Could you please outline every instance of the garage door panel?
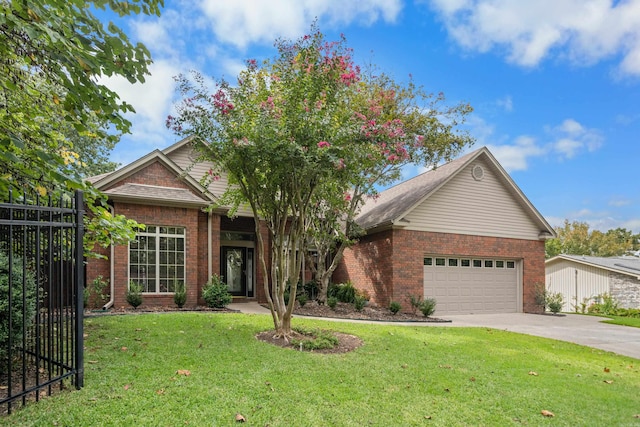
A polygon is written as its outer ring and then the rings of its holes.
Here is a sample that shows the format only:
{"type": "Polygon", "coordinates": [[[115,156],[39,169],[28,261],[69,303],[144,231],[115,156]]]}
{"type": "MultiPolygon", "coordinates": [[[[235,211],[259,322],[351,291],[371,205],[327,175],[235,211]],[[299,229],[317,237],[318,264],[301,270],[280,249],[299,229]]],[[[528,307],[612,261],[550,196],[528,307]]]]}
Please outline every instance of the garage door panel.
{"type": "Polygon", "coordinates": [[[482,267],[442,266],[424,266],[424,298],[432,297],[437,300],[436,315],[451,314],[512,312],[518,312],[518,268],[495,268],[495,262],[486,263],[492,267],[486,267],[484,261],[482,267]]]}

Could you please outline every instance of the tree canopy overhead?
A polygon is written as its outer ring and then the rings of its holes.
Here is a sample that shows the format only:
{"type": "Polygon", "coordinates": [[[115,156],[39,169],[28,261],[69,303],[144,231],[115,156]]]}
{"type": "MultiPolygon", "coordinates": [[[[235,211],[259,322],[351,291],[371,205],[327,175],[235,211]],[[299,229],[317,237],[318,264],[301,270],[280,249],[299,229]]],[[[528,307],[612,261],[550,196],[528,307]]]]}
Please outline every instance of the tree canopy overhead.
{"type": "Polygon", "coordinates": [[[402,86],[383,74],[364,73],[354,62],[345,40],[329,41],[313,26],[311,33],[295,41],[277,40],[278,55],[261,63],[251,59],[235,84],[219,79],[215,88],[208,88],[204,77],[196,73],[177,78],[184,100],[178,107],[178,117],[168,117],[167,125],[182,136],[192,136],[204,159],[215,163],[219,169],[210,171],[209,178],[226,172],[232,185],[227,192],[225,200],[234,204],[249,203],[256,218],[264,219],[270,235],[271,269],[267,268],[261,233],[256,229],[265,291],[270,303],[276,331],[285,337],[290,334],[290,320],[295,298],[285,304],[284,296],[287,286],[291,286],[290,294],[294,296],[309,241],[312,218],[319,218],[333,230],[340,230],[340,224],[352,218],[366,196],[375,194],[375,185],[392,182],[400,177],[400,168],[409,162],[432,165],[459,152],[472,138],[456,129],[471,109],[466,103],[447,108],[442,94],[432,95],[411,84],[402,86]]]}
{"type": "Polygon", "coordinates": [[[104,246],[114,242],[130,240],[135,234],[136,222],[119,215],[111,215],[104,204],[104,197],[82,180],[84,176],[113,170],[115,164],[107,161],[109,153],[121,134],[129,131],[130,124],[123,114],[134,111],[131,106],[121,101],[116,93],[98,82],[100,77],[120,75],[132,82],[143,82],[151,60],[148,50],[141,44],[133,44],[121,29],[111,23],[105,26],[92,12],[99,10],[109,10],[121,16],[141,13],[159,15],[163,0],[0,0],[0,200],[6,200],[11,189],[34,190],[42,196],[61,190],[83,189],[93,216],[85,218],[85,251],[90,252],[96,242],[104,246]]]}
{"type": "Polygon", "coordinates": [[[9,188],[33,188],[43,194],[53,188],[77,188],[83,186],[79,176],[78,161],[88,163],[91,159],[79,158],[78,152],[105,155],[100,147],[113,146],[118,139],[118,134],[129,131],[130,124],[123,116],[133,108],[119,99],[117,94],[98,82],[98,77],[120,75],[132,82],[143,81],[151,60],[148,50],[141,44],[133,45],[122,30],[111,23],[105,27],[91,11],[109,9],[121,16],[140,13],[159,15],[163,0],[94,1],[74,0],[2,0],[0,4],[0,159],[3,167],[0,178],[0,194],[5,194],[9,188]]]}

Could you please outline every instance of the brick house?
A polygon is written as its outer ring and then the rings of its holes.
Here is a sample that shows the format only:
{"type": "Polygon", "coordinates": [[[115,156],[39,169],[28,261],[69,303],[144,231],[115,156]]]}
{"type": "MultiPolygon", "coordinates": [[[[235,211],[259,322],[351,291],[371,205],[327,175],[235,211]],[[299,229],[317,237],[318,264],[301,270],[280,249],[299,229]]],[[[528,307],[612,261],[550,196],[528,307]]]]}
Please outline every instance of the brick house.
{"type": "MultiPolygon", "coordinates": [[[[346,251],[344,260],[334,275],[334,282],[351,280],[355,286],[369,291],[375,304],[386,305],[395,300],[406,305],[407,293],[437,298],[437,314],[537,311],[533,301],[535,283],[544,283],[544,239],[555,235],[552,229],[485,147],[382,192],[377,199],[368,201],[357,220],[367,233],[358,244],[346,251]]],[[[108,258],[87,262],[87,283],[100,275],[109,281],[112,299],[106,306],[126,307],[125,294],[130,280],[144,285],[143,305],[172,305],[175,283],[184,283],[187,291],[187,307],[202,304],[201,289],[212,273],[223,275],[234,298],[265,300],[260,269],[256,268],[258,258],[253,216],[248,209],[240,209],[234,219],[227,218],[227,209],[206,210],[224,191],[228,184],[224,175],[205,189],[198,181],[212,166],[206,163],[195,163],[188,137],[163,150],[156,150],[114,172],[94,177],[89,180],[108,197],[114,213],[123,214],[148,226],[132,244],[112,247],[104,253],[108,258]]],[[[261,229],[266,248],[271,245],[264,225],[261,229]]]]}
{"type": "Polygon", "coordinates": [[[378,199],[367,201],[356,221],[367,233],[355,246],[345,251],[344,261],[334,275],[334,281],[350,280],[358,287],[368,290],[375,303],[386,307],[392,300],[402,303],[405,310],[409,308],[408,295],[436,298],[437,303],[436,314],[454,314],[540,311],[534,301],[536,284],[543,284],[545,279],[545,240],[556,235],[554,231],[488,150],[483,147],[435,169],[403,182],[380,193],[378,199]]]}
{"type": "MultiPolygon", "coordinates": [[[[146,229],[138,234],[136,241],[126,245],[114,246],[103,252],[107,259],[92,259],[87,262],[86,279],[88,284],[101,275],[109,284],[111,300],[105,304],[106,308],[127,306],[125,297],[129,282],[134,281],[143,285],[143,306],[172,306],[175,284],[184,284],[187,294],[186,307],[205,304],[200,295],[202,288],[213,273],[226,277],[230,292],[235,298],[265,300],[263,287],[256,285],[262,283],[262,273],[256,266],[258,261],[254,219],[248,209],[240,209],[234,219],[228,218],[226,208],[205,211],[228,186],[224,175],[204,189],[198,179],[206,174],[212,165],[204,163],[195,164],[192,148],[187,138],[163,150],[156,150],[114,172],[93,177],[88,180],[107,196],[113,213],[123,215],[146,225],[146,229]]],[[[262,226],[261,230],[267,249],[269,245],[267,228],[262,226]]]]}

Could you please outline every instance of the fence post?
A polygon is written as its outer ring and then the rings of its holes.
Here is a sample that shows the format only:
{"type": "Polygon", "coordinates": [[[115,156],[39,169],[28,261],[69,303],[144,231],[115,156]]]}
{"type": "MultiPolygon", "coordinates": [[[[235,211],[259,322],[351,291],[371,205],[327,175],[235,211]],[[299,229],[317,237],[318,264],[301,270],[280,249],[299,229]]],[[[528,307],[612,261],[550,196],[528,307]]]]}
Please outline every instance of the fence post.
{"type": "Polygon", "coordinates": [[[78,190],[75,195],[76,226],[75,259],[75,267],[76,301],[75,308],[76,330],[76,338],[75,342],[76,348],[75,352],[76,360],[76,379],[75,383],[77,389],[83,388],[84,382],[84,341],[83,325],[84,309],[84,299],[83,297],[85,284],[84,265],[84,247],[83,243],[84,231],[84,203],[83,192],[78,190]]]}

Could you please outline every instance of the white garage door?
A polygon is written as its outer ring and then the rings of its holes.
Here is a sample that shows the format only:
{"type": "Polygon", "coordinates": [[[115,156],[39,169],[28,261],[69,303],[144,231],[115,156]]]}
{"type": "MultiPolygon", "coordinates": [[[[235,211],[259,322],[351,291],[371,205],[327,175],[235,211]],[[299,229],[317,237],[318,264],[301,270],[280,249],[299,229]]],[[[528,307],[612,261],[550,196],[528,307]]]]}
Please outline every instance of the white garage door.
{"type": "Polygon", "coordinates": [[[511,259],[463,258],[457,258],[448,256],[428,255],[424,258],[424,298],[436,298],[436,316],[446,314],[506,313],[519,311],[520,300],[519,295],[519,262],[511,259]]]}

